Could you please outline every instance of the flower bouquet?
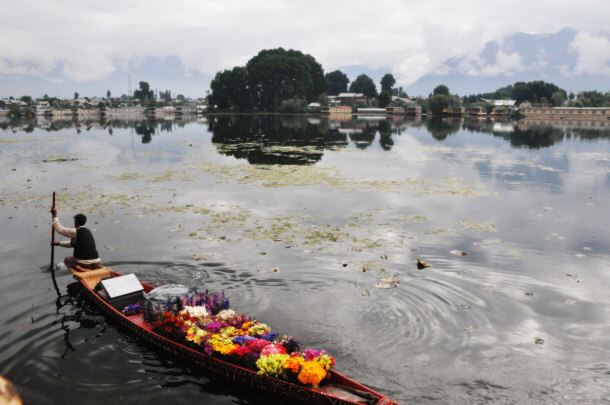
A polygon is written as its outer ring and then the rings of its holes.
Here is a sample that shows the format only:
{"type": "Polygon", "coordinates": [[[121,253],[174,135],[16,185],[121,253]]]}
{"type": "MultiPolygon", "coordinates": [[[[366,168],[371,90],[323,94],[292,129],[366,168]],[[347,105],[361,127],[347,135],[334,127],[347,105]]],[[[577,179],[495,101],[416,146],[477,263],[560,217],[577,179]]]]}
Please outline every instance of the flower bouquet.
{"type": "Polygon", "coordinates": [[[326,378],[330,376],[328,372],[335,364],[334,358],[330,356],[323,350],[308,350],[300,351],[300,343],[291,336],[274,334],[267,325],[249,317],[244,314],[239,314],[229,309],[229,301],[223,293],[206,293],[196,293],[180,298],[180,311],[175,311],[176,307],[172,304],[171,310],[161,313],[153,324],[154,331],[168,338],[213,356],[255,371],[260,375],[265,375],[305,385],[316,387],[326,378]]]}

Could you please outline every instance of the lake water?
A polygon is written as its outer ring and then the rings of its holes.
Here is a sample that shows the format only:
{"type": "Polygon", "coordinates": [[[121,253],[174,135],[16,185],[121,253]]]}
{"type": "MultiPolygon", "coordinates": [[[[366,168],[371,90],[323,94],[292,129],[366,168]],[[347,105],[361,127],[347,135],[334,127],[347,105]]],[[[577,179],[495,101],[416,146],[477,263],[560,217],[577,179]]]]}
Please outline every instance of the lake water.
{"type": "MultiPolygon", "coordinates": [[[[156,352],[116,327],[73,293],[74,281],[65,268],[56,269],[57,292],[50,273],[50,197],[55,190],[59,217],[66,226],[79,211],[87,214],[103,262],[120,273],[132,273],[150,284],[171,282],[226,291],[234,310],[258,317],[276,332],[292,334],[306,347],[328,350],[336,359],[338,371],[404,404],[441,403],[610,403],[610,130],[607,122],[578,124],[453,120],[239,116],[210,116],[189,121],[37,122],[0,122],[0,306],[0,374],[14,382],[26,403],[150,404],[188,403],[225,404],[273,403],[156,352]],[[418,258],[431,266],[419,270],[418,258]]],[[[72,251],[56,247],[55,263],[72,251]]]]}

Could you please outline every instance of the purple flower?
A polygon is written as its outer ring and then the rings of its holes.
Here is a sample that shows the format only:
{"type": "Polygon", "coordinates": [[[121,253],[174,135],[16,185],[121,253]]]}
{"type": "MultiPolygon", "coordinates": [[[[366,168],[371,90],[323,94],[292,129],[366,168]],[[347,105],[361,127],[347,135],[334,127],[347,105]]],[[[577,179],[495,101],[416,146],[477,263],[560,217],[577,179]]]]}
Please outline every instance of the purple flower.
{"type": "Polygon", "coordinates": [[[206,323],[205,328],[206,330],[211,333],[215,333],[222,329],[223,325],[221,322],[211,322],[207,324],[206,323]]]}
{"type": "Polygon", "coordinates": [[[288,353],[292,353],[297,352],[300,348],[300,343],[291,336],[287,339],[282,341],[281,343],[286,349],[288,353]]]}
{"type": "Polygon", "coordinates": [[[136,305],[130,305],[125,307],[122,312],[127,316],[130,316],[142,313],[142,307],[138,304],[134,304],[136,305]]]}
{"type": "Polygon", "coordinates": [[[267,333],[262,335],[261,334],[260,338],[266,340],[270,342],[273,342],[278,336],[278,334],[276,333],[267,333]]]}
{"type": "Polygon", "coordinates": [[[325,350],[320,350],[306,349],[304,354],[304,358],[308,361],[310,361],[314,359],[320,355],[326,353],[325,350]]]}
{"type": "Polygon", "coordinates": [[[256,339],[254,337],[250,336],[235,336],[232,341],[237,344],[242,345],[248,341],[256,339]]]}

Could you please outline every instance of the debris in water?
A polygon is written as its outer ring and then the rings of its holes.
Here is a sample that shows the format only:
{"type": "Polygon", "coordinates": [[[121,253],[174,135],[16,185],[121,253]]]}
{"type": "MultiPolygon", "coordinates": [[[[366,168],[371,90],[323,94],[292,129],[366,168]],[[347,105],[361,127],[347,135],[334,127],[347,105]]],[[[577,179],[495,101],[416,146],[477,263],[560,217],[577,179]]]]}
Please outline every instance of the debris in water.
{"type": "Polygon", "coordinates": [[[467,255],[467,252],[458,250],[452,250],[450,253],[458,256],[467,255]]]}
{"type": "Polygon", "coordinates": [[[461,304],[460,306],[464,309],[471,309],[471,306],[467,304],[461,304]]]}
{"type": "Polygon", "coordinates": [[[564,298],[562,301],[563,304],[572,305],[576,304],[577,302],[576,300],[569,298],[564,298]]]}
{"type": "Polygon", "coordinates": [[[277,273],[281,271],[280,270],[278,267],[274,267],[273,270],[273,272],[277,273]]]}
{"type": "Polygon", "coordinates": [[[544,339],[538,337],[536,338],[535,339],[535,344],[542,345],[545,343],[544,339]]]}
{"type": "Polygon", "coordinates": [[[366,290],[363,290],[362,295],[365,296],[370,296],[370,293],[368,289],[364,289],[366,290]]]}
{"type": "Polygon", "coordinates": [[[380,279],[380,282],[375,284],[375,287],[381,289],[386,289],[392,287],[397,287],[399,283],[392,275],[391,277],[387,277],[383,278],[380,279]]]}
{"type": "Polygon", "coordinates": [[[422,269],[429,267],[431,267],[431,265],[424,261],[423,261],[419,258],[417,258],[417,268],[421,270],[422,269]]]}
{"type": "Polygon", "coordinates": [[[44,159],[41,161],[45,163],[52,162],[61,162],[76,161],[79,159],[77,158],[51,158],[49,159],[44,159]]]}
{"type": "Polygon", "coordinates": [[[532,291],[527,291],[526,290],[525,295],[530,296],[534,296],[534,292],[532,291]]]}
{"type": "Polygon", "coordinates": [[[571,274],[567,273],[566,276],[570,277],[574,281],[578,283],[580,283],[580,279],[579,281],[577,274],[571,274]]]}

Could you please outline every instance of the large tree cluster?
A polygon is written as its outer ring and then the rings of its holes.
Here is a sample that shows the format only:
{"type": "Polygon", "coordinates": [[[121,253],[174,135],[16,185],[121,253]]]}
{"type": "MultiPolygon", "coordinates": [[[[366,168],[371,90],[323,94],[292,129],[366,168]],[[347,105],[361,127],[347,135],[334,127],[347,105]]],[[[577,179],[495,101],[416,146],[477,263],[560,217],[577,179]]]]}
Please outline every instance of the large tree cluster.
{"type": "Polygon", "coordinates": [[[250,59],[244,67],[237,67],[217,73],[211,84],[210,103],[222,109],[244,110],[255,109],[277,111],[284,101],[296,98],[303,98],[309,102],[315,100],[325,91],[326,83],[322,66],[311,56],[295,50],[286,50],[282,48],[267,50],[262,50],[254,57],[250,59]]]}

